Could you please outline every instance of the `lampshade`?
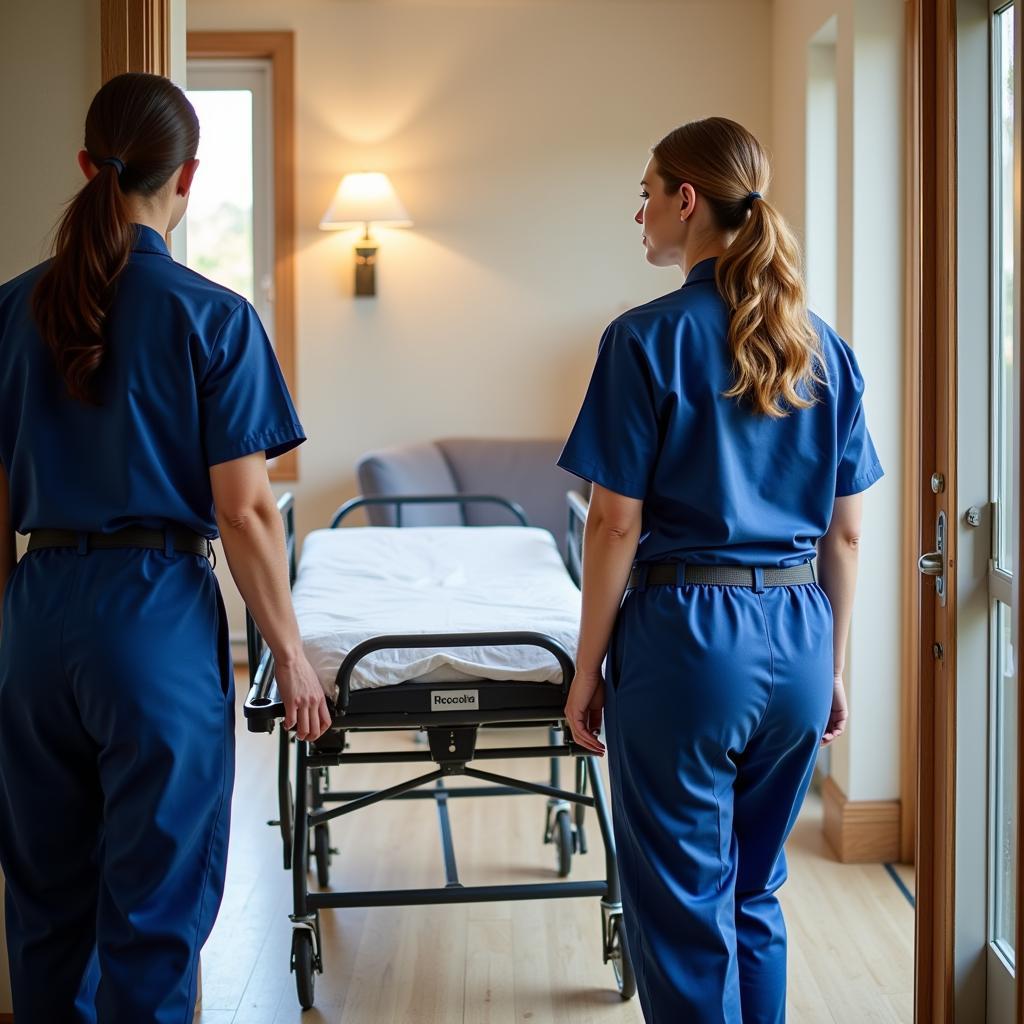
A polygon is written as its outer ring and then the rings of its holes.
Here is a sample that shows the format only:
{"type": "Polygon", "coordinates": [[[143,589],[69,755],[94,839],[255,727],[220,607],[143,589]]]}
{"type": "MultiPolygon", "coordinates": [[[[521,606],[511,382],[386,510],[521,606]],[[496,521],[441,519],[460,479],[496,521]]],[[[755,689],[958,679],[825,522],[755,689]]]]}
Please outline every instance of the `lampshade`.
{"type": "Polygon", "coordinates": [[[318,226],[325,231],[372,223],[387,224],[392,227],[411,227],[412,223],[408,213],[399,199],[387,175],[377,172],[346,174],[342,179],[318,226]]]}

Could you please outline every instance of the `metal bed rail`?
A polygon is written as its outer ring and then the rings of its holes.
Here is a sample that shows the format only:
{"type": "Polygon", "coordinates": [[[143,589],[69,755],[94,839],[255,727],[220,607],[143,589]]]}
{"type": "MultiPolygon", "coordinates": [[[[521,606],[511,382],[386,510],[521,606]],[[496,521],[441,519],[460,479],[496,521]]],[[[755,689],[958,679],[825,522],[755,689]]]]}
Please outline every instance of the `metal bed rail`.
{"type": "MultiPolygon", "coordinates": [[[[297,571],[294,497],[291,492],[284,492],[277,501],[277,509],[281,517],[285,535],[286,551],[289,570],[289,585],[294,586],[297,571]]],[[[251,683],[254,679],[267,651],[265,642],[248,609],[246,609],[246,628],[247,656],[251,683]]]]}
{"type": "Polygon", "coordinates": [[[529,523],[522,506],[512,500],[494,495],[470,494],[446,494],[416,495],[401,495],[375,496],[359,496],[344,503],[337,509],[330,523],[331,528],[337,528],[344,519],[354,511],[363,507],[395,506],[396,527],[402,527],[402,512],[406,505],[432,505],[459,504],[464,526],[468,525],[465,506],[471,504],[493,504],[508,510],[521,526],[528,527],[529,523]]]}
{"type": "MultiPolygon", "coordinates": [[[[355,727],[386,729],[418,728],[470,724],[532,724],[559,721],[574,673],[572,661],[558,642],[545,634],[517,631],[462,634],[404,634],[376,637],[359,644],[347,655],[337,673],[337,698],[326,701],[335,729],[355,727]],[[563,675],[561,683],[529,683],[486,680],[458,683],[404,683],[386,688],[387,692],[350,690],[352,671],[361,659],[374,651],[472,646],[534,646],[549,651],[555,658],[563,675]],[[461,693],[469,689],[476,694],[473,710],[431,710],[431,695],[449,691],[461,693]],[[405,703],[412,694],[415,706],[405,703]],[[362,706],[352,707],[357,698],[362,706]]],[[[284,717],[285,708],[276,684],[272,652],[265,648],[253,675],[243,711],[251,732],[273,732],[275,720],[284,717]]]]}
{"type": "MultiPolygon", "coordinates": [[[[382,650],[477,647],[482,646],[533,646],[547,651],[555,657],[562,674],[561,693],[566,697],[574,675],[573,661],[561,645],[549,636],[535,631],[498,631],[494,632],[383,635],[366,640],[355,646],[344,659],[337,673],[338,713],[344,715],[349,707],[352,674],[359,662],[369,654],[382,650]]],[[[464,688],[473,684],[458,684],[464,688]]]]}
{"type": "Polygon", "coordinates": [[[577,587],[581,587],[582,575],[582,559],[583,537],[589,506],[578,492],[569,490],[567,494],[568,517],[566,565],[570,575],[577,587]]]}

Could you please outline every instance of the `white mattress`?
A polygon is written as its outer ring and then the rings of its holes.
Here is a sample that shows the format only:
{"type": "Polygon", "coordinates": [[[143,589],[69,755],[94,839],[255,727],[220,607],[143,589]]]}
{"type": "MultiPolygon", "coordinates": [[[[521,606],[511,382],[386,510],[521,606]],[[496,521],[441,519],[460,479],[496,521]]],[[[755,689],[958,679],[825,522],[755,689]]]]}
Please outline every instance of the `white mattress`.
{"type": "MultiPolygon", "coordinates": [[[[306,537],[292,595],[305,651],[329,697],[335,697],[337,672],[345,655],[359,642],[381,634],[528,630],[545,633],[561,643],[573,659],[576,655],[581,595],[567,573],[550,532],[522,527],[449,527],[393,528],[365,527],[314,531],[306,537]]],[[[375,651],[361,661],[351,676],[351,689],[383,687],[406,681],[457,682],[480,679],[561,682],[561,672],[552,654],[535,647],[473,647],[466,648],[375,651]]]]}

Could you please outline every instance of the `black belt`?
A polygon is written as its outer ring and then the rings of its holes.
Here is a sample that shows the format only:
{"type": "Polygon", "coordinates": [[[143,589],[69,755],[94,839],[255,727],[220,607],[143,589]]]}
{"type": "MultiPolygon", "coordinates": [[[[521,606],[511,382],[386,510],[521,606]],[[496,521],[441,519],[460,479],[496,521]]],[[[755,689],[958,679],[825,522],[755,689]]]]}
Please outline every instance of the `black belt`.
{"type": "Polygon", "coordinates": [[[641,564],[634,567],[629,578],[628,589],[654,585],[681,585],[685,583],[734,585],[760,589],[765,587],[817,582],[813,559],[797,565],[789,567],[722,565],[698,565],[675,562],[641,564]]]}
{"type": "Polygon", "coordinates": [[[208,539],[189,530],[178,528],[163,530],[129,527],[110,533],[81,533],[73,531],[44,529],[32,531],[29,538],[28,551],[47,548],[76,548],[83,554],[92,549],[144,548],[186,553],[209,557],[212,551],[212,544],[208,539]]]}

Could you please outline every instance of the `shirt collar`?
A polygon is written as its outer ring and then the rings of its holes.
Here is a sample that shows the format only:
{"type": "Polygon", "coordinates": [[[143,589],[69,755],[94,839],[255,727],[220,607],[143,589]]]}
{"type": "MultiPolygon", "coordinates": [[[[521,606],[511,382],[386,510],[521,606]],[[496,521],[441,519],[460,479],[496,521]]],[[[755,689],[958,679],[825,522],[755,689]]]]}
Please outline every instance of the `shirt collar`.
{"type": "Polygon", "coordinates": [[[684,282],[684,286],[703,281],[709,281],[714,280],[717,261],[717,257],[710,257],[695,264],[691,269],[684,282]]]}
{"type": "Polygon", "coordinates": [[[170,253],[164,240],[157,231],[145,225],[135,223],[136,233],[136,238],[132,246],[132,251],[158,254],[169,257],[170,253]]]}

